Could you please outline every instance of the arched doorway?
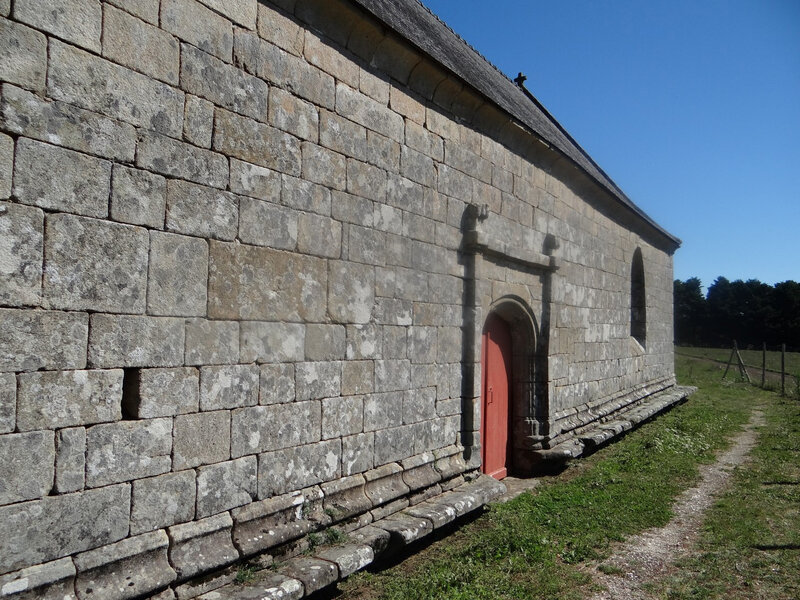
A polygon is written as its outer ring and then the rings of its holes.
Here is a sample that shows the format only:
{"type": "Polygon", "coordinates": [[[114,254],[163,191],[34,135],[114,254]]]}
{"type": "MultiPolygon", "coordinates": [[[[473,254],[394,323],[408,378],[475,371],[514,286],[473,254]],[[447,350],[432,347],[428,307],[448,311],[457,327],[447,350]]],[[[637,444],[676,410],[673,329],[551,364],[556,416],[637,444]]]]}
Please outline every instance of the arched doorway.
{"type": "Polygon", "coordinates": [[[510,465],[510,413],[512,386],[512,338],[509,324],[495,313],[491,313],[485,324],[482,337],[482,409],[481,437],[482,471],[498,480],[507,476],[510,465]]]}

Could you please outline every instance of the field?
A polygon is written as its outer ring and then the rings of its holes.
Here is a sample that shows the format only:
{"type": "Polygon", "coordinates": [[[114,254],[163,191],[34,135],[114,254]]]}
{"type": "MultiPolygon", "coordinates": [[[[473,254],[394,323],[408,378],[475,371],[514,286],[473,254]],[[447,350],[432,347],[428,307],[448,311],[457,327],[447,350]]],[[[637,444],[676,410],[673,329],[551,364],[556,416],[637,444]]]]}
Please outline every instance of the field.
{"type": "MultiPolygon", "coordinates": [[[[731,349],[707,348],[675,347],[676,354],[709,359],[727,363],[731,354],[731,349]]],[[[746,365],[760,371],[762,363],[762,350],[756,350],[740,349],[740,353],[746,365]]],[[[786,374],[800,375],[800,353],[794,352],[786,352],[786,374]]],[[[781,351],[768,350],[766,358],[766,369],[781,372],[781,351]]]]}
{"type": "Polygon", "coordinates": [[[561,474],[546,478],[542,485],[506,504],[490,506],[483,515],[441,539],[415,549],[401,562],[354,575],[332,596],[342,600],[413,599],[513,599],[522,598],[585,599],[599,590],[591,575],[627,536],[668,523],[674,498],[697,481],[699,464],[709,463],[749,418],[754,407],[761,407],[767,418],[752,463],[736,472],[733,489],[710,510],[699,542],[700,554],[681,560],[681,568],[666,578],[648,584],[654,598],[766,598],[785,600],[800,598],[800,524],[798,489],[800,454],[800,405],[794,401],[731,379],[722,381],[720,364],[679,356],[675,362],[680,382],[700,387],[689,401],[585,459],[573,463],[561,474]]]}

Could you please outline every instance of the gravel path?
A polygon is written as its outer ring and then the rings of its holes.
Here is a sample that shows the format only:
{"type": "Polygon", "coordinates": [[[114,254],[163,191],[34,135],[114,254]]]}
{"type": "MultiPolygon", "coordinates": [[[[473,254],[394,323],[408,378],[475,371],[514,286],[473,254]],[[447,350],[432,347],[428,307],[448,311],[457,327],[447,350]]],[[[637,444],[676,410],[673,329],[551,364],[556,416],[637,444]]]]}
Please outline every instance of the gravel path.
{"type": "Polygon", "coordinates": [[[607,575],[598,571],[594,565],[592,575],[595,581],[606,589],[592,596],[591,600],[649,600],[650,596],[642,589],[643,584],[665,575],[676,560],[690,552],[696,539],[706,511],[726,484],[734,468],[745,461],[757,440],[756,428],[764,423],[763,413],[756,408],[744,430],[736,436],[730,449],[720,455],[714,464],[701,466],[700,470],[702,479],[696,487],[686,490],[678,499],[673,507],[674,517],[666,526],[648,530],[630,539],[622,545],[614,555],[602,563],[621,569],[621,575],[607,575]]]}

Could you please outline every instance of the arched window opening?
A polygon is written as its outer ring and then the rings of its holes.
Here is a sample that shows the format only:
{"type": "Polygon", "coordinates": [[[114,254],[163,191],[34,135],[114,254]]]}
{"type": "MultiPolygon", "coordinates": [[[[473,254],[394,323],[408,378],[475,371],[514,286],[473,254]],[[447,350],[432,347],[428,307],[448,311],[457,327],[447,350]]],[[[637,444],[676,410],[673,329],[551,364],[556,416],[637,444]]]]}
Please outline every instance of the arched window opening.
{"type": "Polygon", "coordinates": [[[631,274],[631,335],[640,345],[644,347],[646,342],[646,331],[647,327],[646,308],[646,293],[644,269],[642,254],[641,249],[637,248],[633,255],[631,274]]]}

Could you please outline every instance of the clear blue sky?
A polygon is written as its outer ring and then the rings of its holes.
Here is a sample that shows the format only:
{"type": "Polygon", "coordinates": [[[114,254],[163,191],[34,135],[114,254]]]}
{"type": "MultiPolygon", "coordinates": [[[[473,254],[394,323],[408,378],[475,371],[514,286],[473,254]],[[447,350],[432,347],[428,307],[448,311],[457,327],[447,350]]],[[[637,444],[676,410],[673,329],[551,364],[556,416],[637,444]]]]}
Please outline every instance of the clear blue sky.
{"type": "Polygon", "coordinates": [[[423,0],[424,4],[510,78],[523,71],[528,88],[635,203],[684,243],[675,255],[675,278],[698,276],[706,287],[720,274],[732,280],[754,278],[770,284],[791,279],[800,282],[800,0],[560,0],[423,0]]]}

